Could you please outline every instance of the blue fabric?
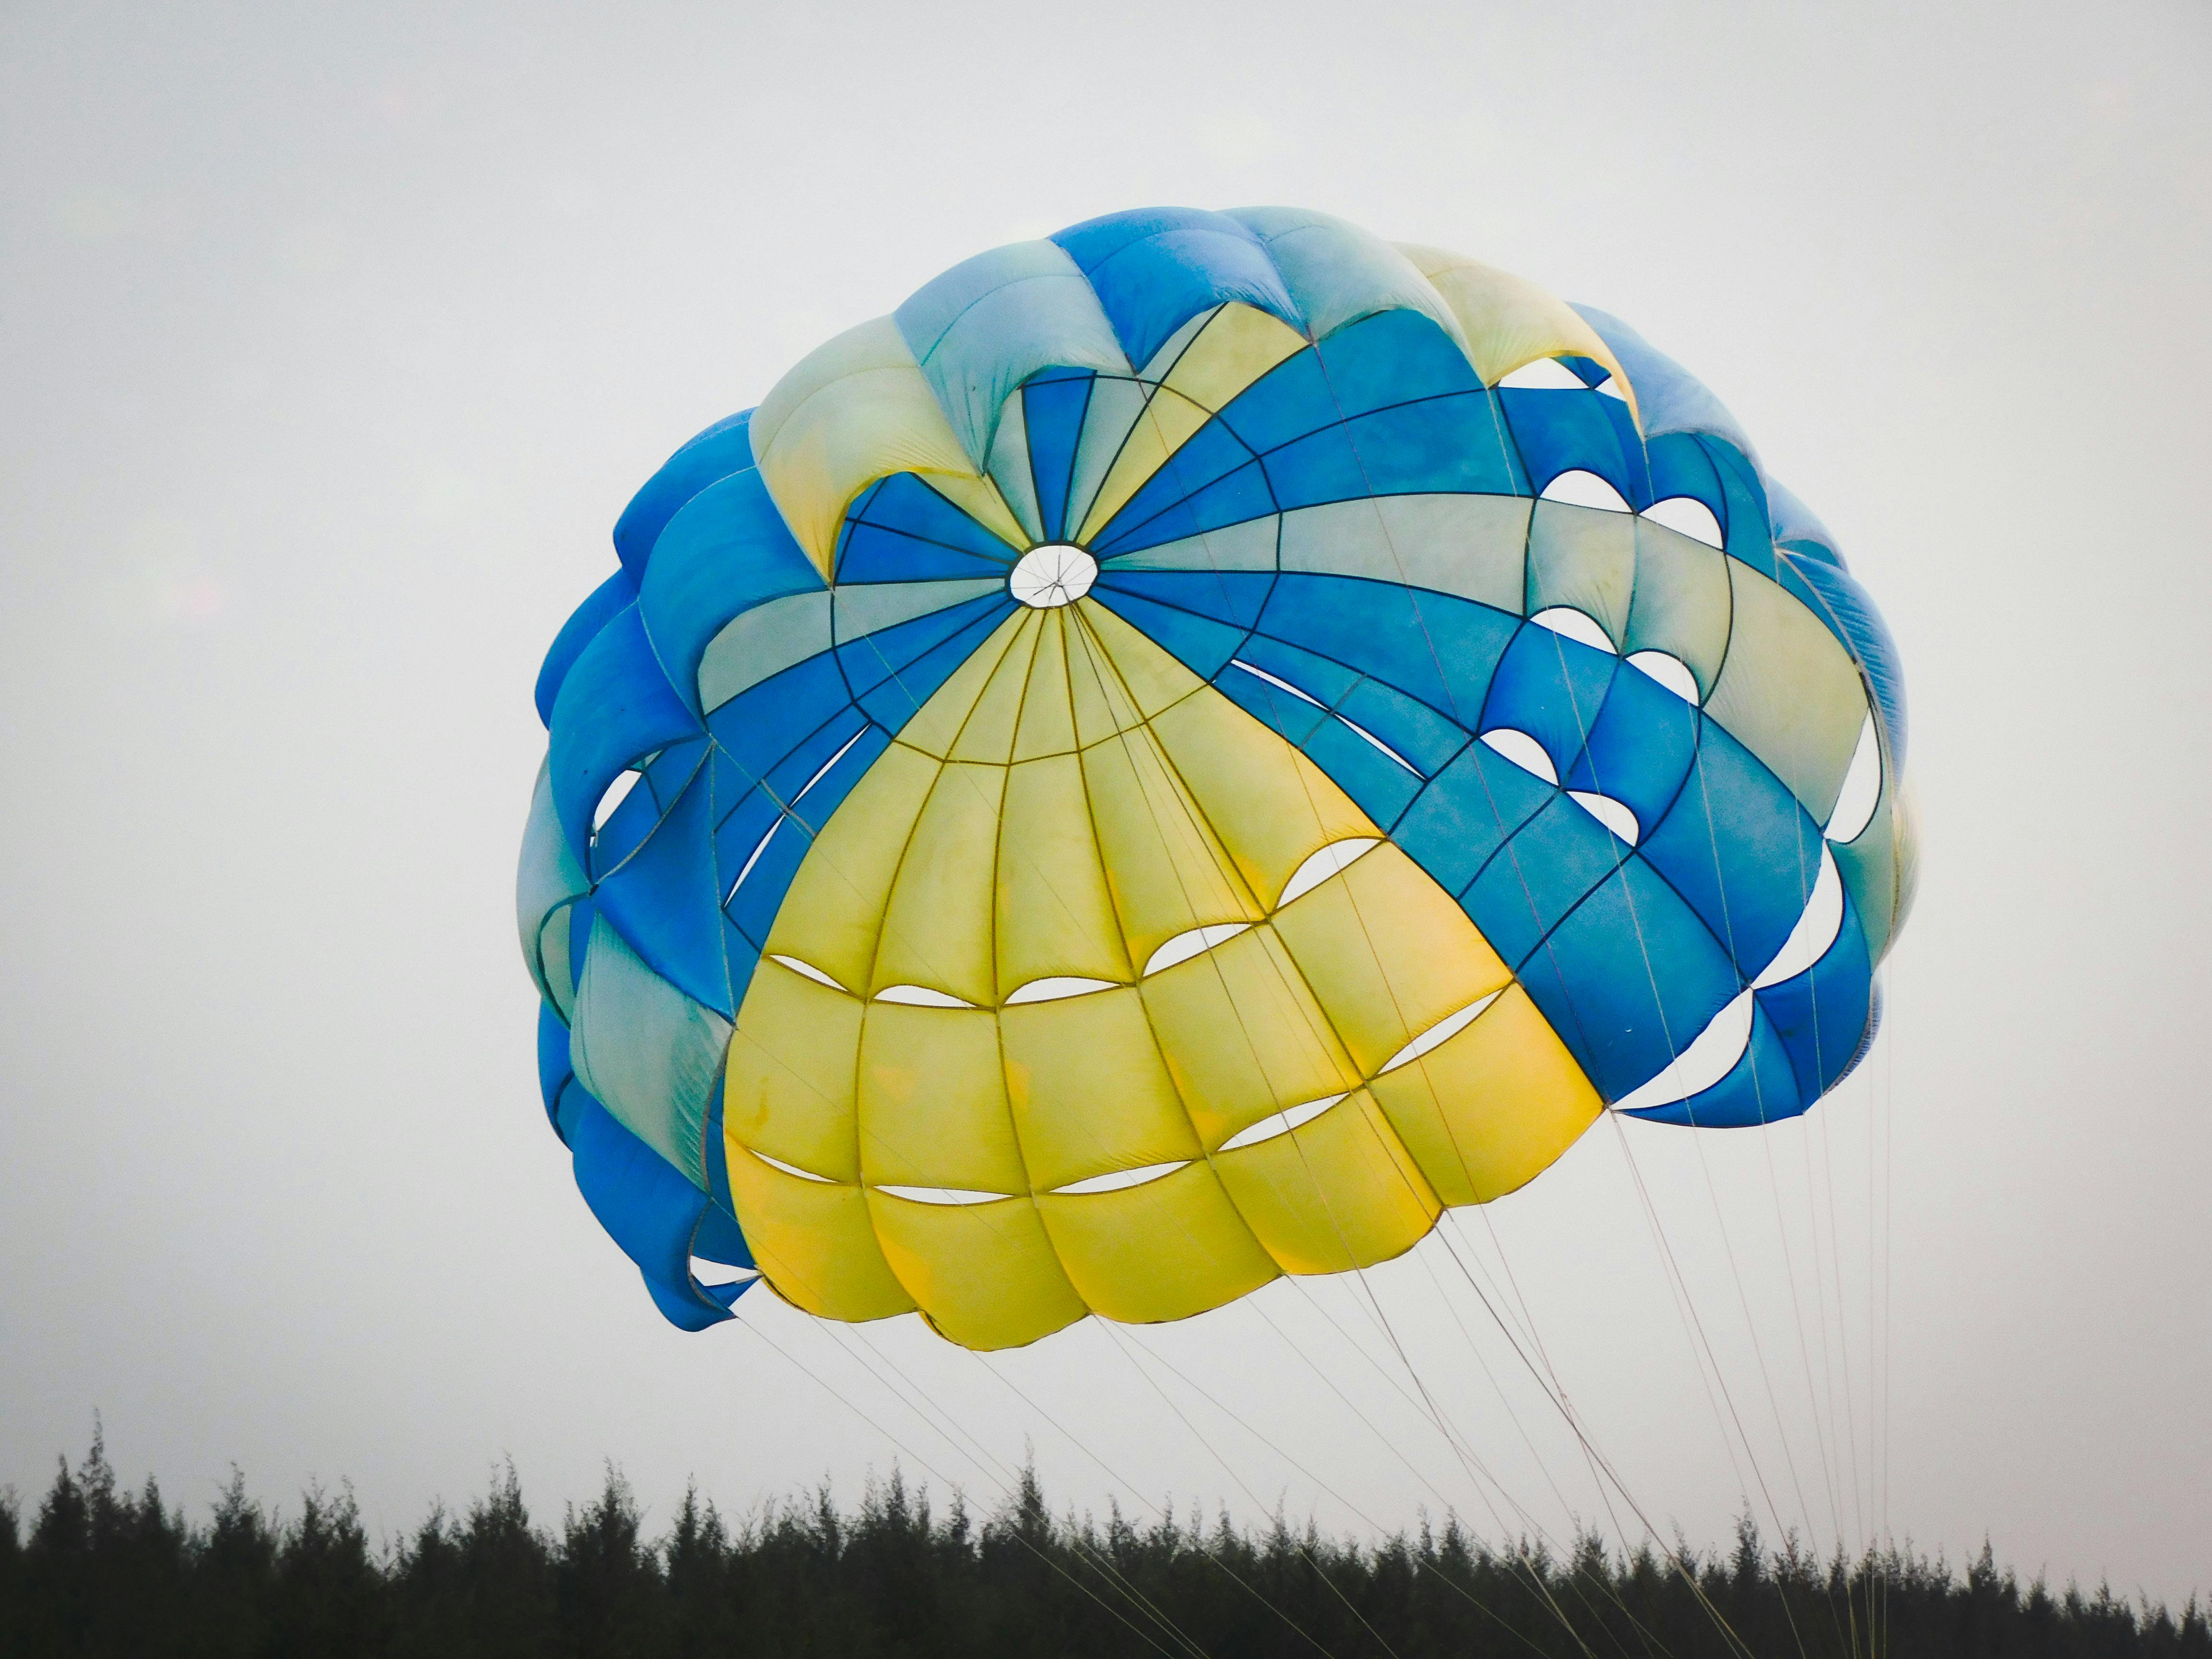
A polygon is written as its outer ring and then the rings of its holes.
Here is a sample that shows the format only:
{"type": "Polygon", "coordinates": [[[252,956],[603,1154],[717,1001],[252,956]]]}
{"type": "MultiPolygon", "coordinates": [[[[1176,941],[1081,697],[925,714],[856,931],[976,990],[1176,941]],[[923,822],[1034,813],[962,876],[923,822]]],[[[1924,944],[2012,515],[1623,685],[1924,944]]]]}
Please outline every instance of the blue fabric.
{"type": "Polygon", "coordinates": [[[1003,621],[1014,607],[1012,600],[987,598],[957,610],[975,618],[941,644],[896,668],[894,673],[860,698],[860,706],[872,719],[892,732],[899,731],[1003,621]]]}
{"type": "Polygon", "coordinates": [[[563,1125],[579,1190],[601,1225],[636,1265],[663,1316],[684,1329],[699,1330],[732,1316],[727,1306],[705,1294],[689,1270],[692,1241],[712,1200],[695,1188],[580,1086],[572,1085],[564,1097],[563,1125]]]}
{"type": "Polygon", "coordinates": [[[1831,1089],[1856,1062],[1872,1015],[1872,965],[1857,911],[1846,889],[1842,927],[1827,951],[1807,972],[1756,993],[1756,1000],[1771,1021],[1790,1059],[1801,1099],[1809,1103],[1831,1089]]]}
{"type": "Polygon", "coordinates": [[[612,617],[635,602],[639,590],[626,571],[618,569],[580,605],[563,625],[544,658],[535,688],[535,704],[543,724],[550,726],[554,705],[566,676],[578,657],[612,617]]]}
{"type": "Polygon", "coordinates": [[[1601,394],[1552,388],[1504,388],[1497,394],[1533,492],[1540,495],[1561,473],[1578,470],[1595,473],[1613,485],[1632,506],[1648,502],[1650,488],[1639,444],[1624,449],[1620,430],[1608,408],[1616,401],[1601,394]]]}
{"type": "Polygon", "coordinates": [[[1512,832],[1559,796],[1557,790],[1479,743],[1466,747],[1431,780],[1393,830],[1393,840],[1448,892],[1462,894],[1512,832]]]}
{"type": "Polygon", "coordinates": [[[1364,678],[1336,706],[1337,714],[1386,743],[1424,779],[1431,777],[1471,740],[1471,733],[1409,696],[1376,680],[1364,678]]]}
{"type": "Polygon", "coordinates": [[[1261,632],[1330,658],[1413,697],[1466,729],[1475,730],[1499,663],[1522,624],[1519,617],[1456,597],[1359,578],[1288,573],[1277,580],[1259,623],[1261,632]]]}
{"type": "Polygon", "coordinates": [[[834,656],[826,653],[779,672],[726,702],[708,716],[708,726],[719,748],[749,780],[758,781],[785,759],[803,739],[852,702],[852,691],[834,656]]]}
{"type": "Polygon", "coordinates": [[[1795,927],[1818,877],[1822,844],[1820,830],[1779,780],[1715,721],[1702,719],[1698,754],[1673,807],[1638,850],[1682,896],[1730,954],[1747,982],[1765,969],[1795,927]]]}
{"type": "Polygon", "coordinates": [[[1311,734],[1333,719],[1328,709],[1231,665],[1219,672],[1214,681],[1216,687],[1247,712],[1294,746],[1302,746],[1311,734]]]}
{"type": "Polygon", "coordinates": [[[1063,539],[1068,532],[1066,519],[1076,448],[1088,407],[1095,377],[1087,373],[1079,375],[1042,374],[1027,384],[1023,393],[1027,446],[1032,479],[1038,500],[1042,526],[1047,539],[1063,539]]]}
{"type": "Polygon", "coordinates": [[[1671,807],[1694,760],[1700,723],[1698,710],[1635,666],[1625,665],[1613,674],[1582,753],[1560,774],[1565,787],[1604,794],[1628,805],[1644,830],[1657,823],[1671,807]]]}
{"type": "Polygon", "coordinates": [[[1247,637],[1246,630],[1101,586],[1092,590],[1100,602],[1167,650],[1202,678],[1212,679],[1236,656],[1247,637]]]}
{"type": "Polygon", "coordinates": [[[1650,440],[1644,447],[1650,471],[1650,489],[1652,501],[1686,496],[1705,504],[1725,532],[1729,504],[1706,447],[1688,434],[1670,434],[1650,440]]]}
{"type": "Polygon", "coordinates": [[[1189,497],[1255,459],[1252,453],[1225,423],[1212,419],[1192,435],[1116,514],[1097,539],[1102,549],[1109,545],[1122,534],[1117,526],[1133,528],[1148,524],[1156,514],[1189,497]]]}
{"type": "Polygon", "coordinates": [[[1276,580],[1273,574],[1216,570],[1164,571],[1131,570],[1108,562],[1103,564],[1095,587],[1102,601],[1110,603],[1112,594],[1125,593],[1247,631],[1256,626],[1276,580]]]}
{"type": "Polygon", "coordinates": [[[1386,408],[1457,393],[1485,394],[1481,381],[1457,345],[1430,318],[1412,311],[1393,309],[1354,322],[1320,342],[1315,349],[1328,388],[1334,418],[1348,419],[1386,408]]]}
{"type": "Polygon", "coordinates": [[[1278,508],[1263,462],[1255,459],[1139,521],[1129,507],[1125,507],[1093,538],[1092,548],[1101,559],[1209,532],[1267,515],[1278,508]]]}
{"type": "Polygon", "coordinates": [[[1650,345],[1633,328],[1605,313],[1577,304],[1573,307],[1619,360],[1636,392],[1645,434],[1654,438],[1677,432],[1707,434],[1721,438],[1748,459],[1753,455],[1750,441],[1727,408],[1699,381],[1673,360],[1650,345]]]}
{"type": "Polygon", "coordinates": [[[630,501],[614,528],[613,539],[623,568],[641,583],[665,526],[696,495],[724,477],[754,466],[749,428],[751,410],[744,411],[714,424],[678,449],[630,501]]]}
{"type": "Polygon", "coordinates": [[[850,510],[836,568],[840,584],[1003,574],[1020,552],[969,518],[914,474],[900,474],[864,491],[850,510]]]}
{"type": "Polygon", "coordinates": [[[1481,872],[1461,896],[1462,907],[1510,968],[1518,972],[1557,925],[1628,857],[1627,849],[1581,806],[1554,790],[1551,802],[1524,822],[1486,861],[1481,872]]]}
{"type": "Polygon", "coordinates": [[[1764,1009],[1755,1003],[1752,1034],[1742,1058],[1722,1081],[1680,1103],[1631,1112],[1632,1115],[1653,1121],[1708,1129],[1755,1127],[1801,1115],[1808,1103],[1799,1097],[1787,1053],[1764,1009]]]}
{"type": "Polygon", "coordinates": [[[756,605],[784,595],[821,590],[824,585],[813,564],[791,535],[757,471],[749,468],[720,479],[699,494],[670,520],[662,532],[641,587],[640,613],[665,673],[685,704],[699,714],[697,673],[708,644],[729,622],[756,605]]]}
{"type": "MultiPolygon", "coordinates": [[[[1577,904],[1519,969],[1521,981],[1606,1100],[1618,1099],[1668,1065],[1741,988],[1733,966],[1701,921],[1648,866],[1632,857],[1577,904]]],[[[1587,816],[1568,801],[1547,816],[1587,816]]]]}
{"type": "Polygon", "coordinates": [[[1253,233],[1225,215],[1196,210],[1169,208],[1107,215],[1064,229],[1050,238],[1067,252],[1091,283],[1130,362],[1141,370],[1171,335],[1191,318],[1218,304],[1237,301],[1271,313],[1297,329],[1304,325],[1278,272],[1253,233]]]}
{"type": "Polygon", "coordinates": [[[1423,780],[1386,757],[1341,720],[1332,717],[1315,728],[1300,747],[1370,818],[1386,830],[1398,819],[1421,788],[1423,780]]]}
{"type": "Polygon", "coordinates": [[[703,764],[642,845],[599,884],[596,895],[602,910],[646,965],[696,1000],[730,1018],[734,1017],[728,966],[723,951],[717,863],[714,854],[714,768],[703,764]]]}
{"type": "Polygon", "coordinates": [[[574,848],[590,847],[592,817],[599,799],[615,779],[641,757],[698,733],[701,723],[669,684],[647,636],[637,609],[634,605],[614,616],[575,659],[555,702],[550,745],[550,781],[562,827],[574,848]]]}
{"type": "Polygon", "coordinates": [[[540,999],[537,1048],[541,1097],[548,1118],[557,1134],[560,1131],[559,1111],[562,1092],[573,1082],[573,1069],[569,1058],[569,1030],[551,1003],[540,999]]]}
{"type": "Polygon", "coordinates": [[[1617,675],[1641,672],[1624,669],[1619,658],[1533,623],[1524,623],[1498,665],[1480,718],[1480,732],[1509,728],[1530,734],[1544,747],[1562,780],[1572,771],[1598,720],[1617,675]]]}
{"type": "Polygon", "coordinates": [[[601,878],[621,866],[648,836],[706,758],[706,740],[697,739],[671,746],[644,768],[644,775],[596,832],[591,848],[594,873],[601,878]]]}
{"type": "Polygon", "coordinates": [[[1909,727],[1905,688],[1899,650],[1887,625],[1857,580],[1842,568],[1814,560],[1784,560],[1785,585],[1808,599],[1814,611],[1850,650],[1865,673],[1882,719],[1894,768],[1901,772],[1905,762],[1909,727]]]}

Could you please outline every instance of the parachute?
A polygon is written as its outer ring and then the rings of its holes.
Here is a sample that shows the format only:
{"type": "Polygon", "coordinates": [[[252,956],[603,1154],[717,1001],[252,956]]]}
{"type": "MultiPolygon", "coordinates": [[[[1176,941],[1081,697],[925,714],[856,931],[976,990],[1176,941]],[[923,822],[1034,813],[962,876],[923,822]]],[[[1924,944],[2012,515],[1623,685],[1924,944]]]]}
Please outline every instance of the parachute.
{"type": "Polygon", "coordinates": [[[550,738],[525,836],[518,899],[522,949],[541,994],[540,1080],[585,1198],[678,1325],[712,1325],[752,1282],[831,1320],[919,1312],[945,1338],[978,1350],[1028,1344],[1085,1316],[1145,1323],[1200,1315],[1279,1276],[1353,1270],[1403,1254],[1450,1207],[1485,1203],[1534,1180],[1607,1110],[1702,1128],[1759,1125],[1803,1113],[1857,1063],[1879,1022],[1875,970],[1905,915],[1912,884],[1903,682],[1892,637],[1820,522],[1772,479],[1723,404],[1625,324],[1457,254],[1386,242],[1327,215],[1275,209],[1121,212],[970,258],[801,361],[762,400],[678,449],[616,525],[618,568],[561,629],[536,687],[550,738]]]}

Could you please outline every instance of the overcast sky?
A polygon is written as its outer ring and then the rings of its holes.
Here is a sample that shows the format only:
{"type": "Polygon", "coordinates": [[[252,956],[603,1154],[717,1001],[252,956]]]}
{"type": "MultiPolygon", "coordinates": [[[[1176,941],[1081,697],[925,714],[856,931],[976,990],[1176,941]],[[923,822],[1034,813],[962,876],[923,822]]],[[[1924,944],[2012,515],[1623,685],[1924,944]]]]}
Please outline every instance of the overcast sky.
{"type": "Polygon", "coordinates": [[[1718,1537],[1738,1504],[1850,1543],[1878,1530],[2169,1597],[2212,1582],[2212,1102],[2207,1099],[2208,541],[2212,17],[2200,4],[1685,7],[1452,3],[918,6],[51,5],[0,11],[0,1478],[32,1498],[100,1413],[122,1471],[201,1506],[235,1460],[264,1495],[349,1477],[374,1528],[467,1498],[510,1453],[541,1516],[588,1492],[612,1458],[661,1522],[688,1473],[733,1510],[827,1475],[848,1496],[894,1461],[988,1505],[1026,1439],[1060,1499],[1273,1506],[1349,1531],[1454,1505],[1480,1526],[1623,1526],[1473,1291],[1525,1306],[1565,1388],[1654,1522],[1718,1537]],[[1735,1136],[1602,1123],[1553,1172],[1358,1285],[1278,1285],[1214,1318],[1130,1334],[1091,1322],[1018,1354],[978,1362],[905,1321],[852,1333],[749,1295],[738,1326],[677,1334],[582,1206],[535,1097],[532,994],[512,936],[514,852],[543,742],[529,690],[559,621],[613,566],[607,532],[633,489],[692,431],[757,399],[799,354],[973,252],[1115,209],[1157,203],[1310,205],[1395,237],[1460,249],[1623,317],[1707,380],[1835,532],[1903,645],[1926,853],[1920,902],[1890,969],[1892,1025],[1870,1063],[1805,1123],[1735,1136]],[[1395,1332],[1464,1449],[1425,1421],[1385,1335],[1395,1332]]]}

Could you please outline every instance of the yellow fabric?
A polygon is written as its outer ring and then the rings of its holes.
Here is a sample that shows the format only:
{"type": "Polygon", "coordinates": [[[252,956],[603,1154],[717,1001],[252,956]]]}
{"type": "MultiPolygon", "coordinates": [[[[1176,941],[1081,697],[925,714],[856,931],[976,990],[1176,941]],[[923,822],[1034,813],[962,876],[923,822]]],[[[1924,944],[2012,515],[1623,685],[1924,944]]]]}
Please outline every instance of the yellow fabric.
{"type": "Polygon", "coordinates": [[[847,330],[810,354],[778,381],[752,416],[748,435],[763,483],[794,537],[827,580],[842,514],[858,490],[876,479],[898,472],[926,473],[943,493],[1018,550],[1027,541],[993,483],[977,477],[893,319],[885,316],[847,330]]]}
{"type": "Polygon", "coordinates": [[[945,766],[915,827],[885,908],[884,922],[869,988],[872,993],[893,986],[918,986],[950,994],[970,1003],[985,1006],[994,1000],[995,978],[991,925],[994,857],[1005,767],[956,763],[945,766]]]}
{"type": "Polygon", "coordinates": [[[761,962],[745,998],[744,1016],[728,1048],[725,1081],[725,1133],[738,1142],[811,1174],[848,1183],[860,1180],[859,1152],[854,1120],[854,1059],[860,1038],[861,1004],[774,962],[761,962]]]}
{"type": "Polygon", "coordinates": [[[1440,1211],[1434,1192],[1369,1095],[1362,1090],[1302,1127],[1255,1146],[1220,1153],[1214,1161],[1224,1189],[1265,1249],[1287,1273],[1325,1273],[1365,1267],[1401,1254],[1427,1232],[1440,1211]]]}
{"type": "Polygon", "coordinates": [[[1399,1254],[1431,1225],[1440,1201],[1516,1185],[1571,1140],[1594,1093],[1517,989],[1424,1060],[1377,1074],[1405,1043],[1510,979],[1452,898],[1385,841],[1284,905],[1285,884],[1318,850],[1381,832],[1311,762],[1095,601],[1010,617],[879,757],[808,850],[770,935],[769,949],[837,982],[764,960],[740,1006],[726,1078],[725,1125],[734,1205],[771,1285],[799,1306],[851,1319],[916,1306],[949,1338],[981,1348],[1025,1343],[1092,1310],[1121,1320],[1176,1319],[1235,1298],[1280,1272],[1329,1272],[1399,1254]],[[1344,1097],[1301,1128],[1227,1151],[1224,1143],[1292,1107],[1344,1097]],[[1164,943],[1220,923],[1239,931],[1146,975],[1164,943]],[[1174,1171],[1109,1192],[1058,1189],[1160,1164],[1174,1171]],[[963,999],[972,1009],[880,1000],[902,985],[963,999]],[[1035,981],[1075,976],[1108,988],[1057,987],[1009,1002],[1035,981]]]}
{"type": "Polygon", "coordinates": [[[1147,979],[1141,989],[1164,1060],[1199,1134],[1210,1149],[1285,1108],[1356,1089],[1362,1077],[1330,1026],[1327,1015],[1272,929],[1263,924],[1147,979]]]}
{"type": "Polygon", "coordinates": [[[999,1015],[1008,1092],[1025,1163],[1036,1188],[1047,1191],[1100,1175],[1200,1157],[1202,1149],[1147,1028],[1143,1002],[1134,988],[1121,988],[1063,1000],[1004,1008],[999,1015]]]}
{"type": "Polygon", "coordinates": [[[1471,363],[1485,385],[1493,385],[1515,369],[1543,358],[1567,355],[1584,356],[1603,364],[1617,379],[1640,426],[1633,386],[1595,330],[1569,307],[1534,283],[1458,254],[1417,245],[1396,245],[1436,289],[1462,325],[1471,363]]]}
{"type": "Polygon", "coordinates": [[[905,1290],[934,1328],[954,1342],[980,1349],[996,1349],[1032,1342],[1084,1316],[1088,1310],[1063,1271],[1036,1207],[1024,1198],[974,1206],[948,1206],[920,1202],[870,1190],[867,1209],[885,1261],[905,1290]]]}
{"type": "Polygon", "coordinates": [[[1264,374],[1309,344],[1304,337],[1276,318],[1246,305],[1233,303],[1218,307],[1188,347],[1182,352],[1136,422],[1090,506],[1078,540],[1087,540],[1097,533],[1212,416],[1264,374]]]}
{"type": "Polygon", "coordinates": [[[1554,1162],[1597,1117],[1602,1104],[1595,1089],[1524,991],[1516,984],[1504,992],[1468,1026],[1431,1052],[1376,1079],[1370,1091],[1443,1201],[1452,1206],[1486,1202],[1516,1189],[1554,1162]]]}
{"type": "Polygon", "coordinates": [[[801,865],[771,930],[766,951],[805,961],[849,989],[865,991],[868,987],[888,889],[905,852],[908,834],[941,769],[934,759],[896,743],[876,761],[826,825],[801,865]]]}
{"type": "Polygon", "coordinates": [[[1129,1188],[1100,1194],[1040,1196],[1037,1206],[1067,1275],[1088,1304],[1107,1317],[1135,1324],[1185,1318],[1234,1300],[1279,1275],[1279,1269],[1244,1223],[1209,1164],[1199,1161],[1163,1178],[1129,1188]]]}
{"type": "Polygon", "coordinates": [[[1363,1074],[1372,1076],[1390,1057],[1427,1029],[1510,981],[1507,968],[1462,909],[1405,853],[1387,842],[1363,855],[1341,874],[1292,902],[1274,918],[1273,927],[1317,994],[1363,1074]]]}
{"type": "Polygon", "coordinates": [[[1081,761],[1073,753],[1043,758],[1010,769],[1004,799],[996,890],[996,933],[1000,1000],[1030,981],[1052,976],[1073,976],[1127,982],[1135,977],[1115,917],[1091,823],[1081,761]]]}
{"type": "Polygon", "coordinates": [[[861,1173],[868,1183],[948,1188],[1012,1194],[1028,1192],[1028,1177],[1008,1110],[996,1018],[990,1010],[954,1010],[878,1002],[868,1006],[860,1041],[857,1088],[858,1152],[861,1173]]]}
{"type": "Polygon", "coordinates": [[[728,1160],[731,1194],[757,1264],[775,1289],[792,1304],[818,1316],[857,1322],[910,1311],[915,1305],[884,1259],[869,1215],[867,1195],[859,1186],[810,1182],[775,1169],[738,1145],[732,1134],[728,1160]]]}

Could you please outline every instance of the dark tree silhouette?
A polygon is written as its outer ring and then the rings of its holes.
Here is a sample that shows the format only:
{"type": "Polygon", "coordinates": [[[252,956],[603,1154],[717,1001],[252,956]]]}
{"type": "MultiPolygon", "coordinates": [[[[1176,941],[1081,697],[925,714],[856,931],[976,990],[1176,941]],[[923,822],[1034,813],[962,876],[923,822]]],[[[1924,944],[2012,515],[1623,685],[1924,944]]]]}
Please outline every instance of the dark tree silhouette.
{"type": "Polygon", "coordinates": [[[1908,1548],[1820,1560],[1790,1536],[1771,1547],[1747,1518],[1725,1552],[1620,1550],[1586,1533],[1562,1556],[1523,1539],[1493,1542],[1469,1535],[1455,1516],[1376,1543],[1334,1540],[1279,1514],[1257,1530],[1172,1510],[1152,1524],[1053,1512],[1032,1470],[979,1525],[957,1492],[941,1508],[896,1470],[843,1509],[825,1486],[801,1501],[773,1502],[732,1523],[692,1489],[656,1539],[622,1474],[611,1465],[600,1495],[549,1529],[532,1521],[510,1462],[459,1518],[441,1505],[407,1535],[373,1544],[349,1488],[309,1487],[293,1512],[271,1512],[234,1470],[204,1524],[168,1507],[151,1479],[135,1493],[119,1485],[99,1429],[74,1470],[64,1459],[34,1510],[0,1493],[0,1659],[643,1659],[708,1654],[797,1659],[962,1659],[967,1656],[1247,1659],[1318,1654],[1355,1659],[1555,1656],[1557,1659],[2212,1659],[2212,1626],[2196,1599],[2178,1612],[2112,1592],[2022,1583],[1984,1548],[1961,1571],[1908,1548]]]}

